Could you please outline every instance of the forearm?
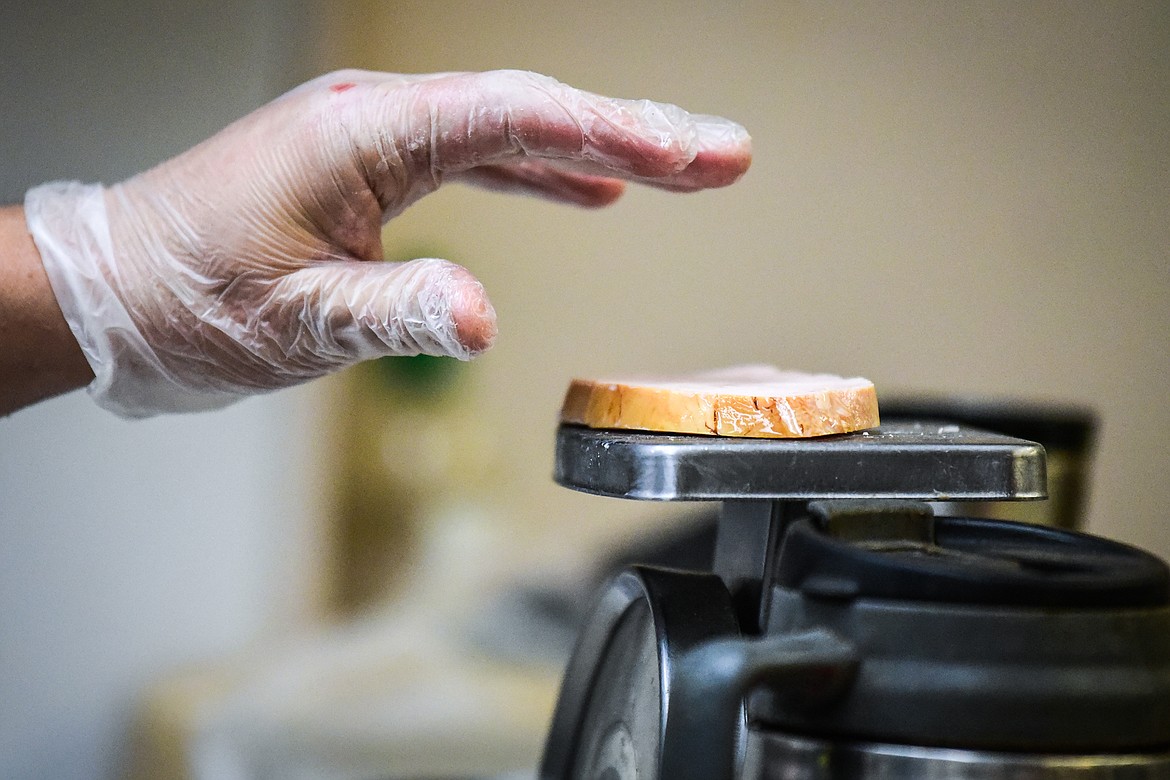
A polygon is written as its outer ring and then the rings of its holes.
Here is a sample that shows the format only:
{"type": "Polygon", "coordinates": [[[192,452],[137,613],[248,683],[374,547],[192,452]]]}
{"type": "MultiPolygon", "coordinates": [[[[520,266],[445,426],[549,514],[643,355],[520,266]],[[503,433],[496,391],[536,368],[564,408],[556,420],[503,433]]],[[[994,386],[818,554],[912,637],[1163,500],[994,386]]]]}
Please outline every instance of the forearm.
{"type": "Polygon", "coordinates": [[[0,207],[0,415],[5,415],[30,404],[86,385],[94,376],[62,315],[41,262],[40,256],[26,226],[23,209],[18,206],[0,207]]]}

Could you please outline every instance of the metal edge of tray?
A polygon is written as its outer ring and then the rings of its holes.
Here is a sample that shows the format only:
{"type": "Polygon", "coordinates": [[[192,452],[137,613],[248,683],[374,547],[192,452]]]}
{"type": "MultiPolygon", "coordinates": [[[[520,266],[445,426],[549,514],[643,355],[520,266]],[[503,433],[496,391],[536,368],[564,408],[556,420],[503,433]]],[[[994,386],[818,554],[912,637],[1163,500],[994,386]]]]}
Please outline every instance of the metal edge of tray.
{"type": "Polygon", "coordinates": [[[927,500],[931,501],[1044,499],[1047,495],[1044,448],[1037,443],[953,424],[899,421],[863,432],[807,439],[734,438],[595,429],[563,424],[557,429],[554,479],[558,484],[582,492],[629,499],[667,501],[709,501],[742,499],[807,500],[839,498],[927,500]]]}

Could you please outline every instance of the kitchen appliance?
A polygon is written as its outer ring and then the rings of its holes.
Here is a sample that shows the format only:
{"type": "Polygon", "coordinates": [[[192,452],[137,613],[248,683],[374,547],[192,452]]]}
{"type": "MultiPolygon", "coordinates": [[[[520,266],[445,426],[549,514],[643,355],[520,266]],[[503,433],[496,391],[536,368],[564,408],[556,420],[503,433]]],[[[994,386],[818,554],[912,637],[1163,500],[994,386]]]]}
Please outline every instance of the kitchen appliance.
{"type": "Polygon", "coordinates": [[[609,431],[563,426],[557,431],[556,480],[564,486],[604,496],[636,499],[722,502],[712,572],[629,566],[603,589],[567,669],[539,773],[542,780],[841,780],[856,778],[943,779],[1170,778],[1170,572],[1158,558],[1126,545],[1066,530],[980,518],[937,516],[929,502],[1025,500],[1046,496],[1045,452],[1032,442],[954,424],[902,420],[858,434],[802,440],[736,439],[609,431]]]}
{"type": "Polygon", "coordinates": [[[1096,412],[1088,407],[1066,403],[1034,402],[1017,399],[977,396],[920,394],[883,397],[881,404],[882,419],[888,421],[903,419],[956,423],[1036,442],[1044,447],[1047,478],[1047,501],[973,502],[937,507],[944,512],[958,511],[964,515],[1023,521],[1073,530],[1083,530],[1087,512],[1086,492],[1090,479],[1091,463],[1099,426],[1096,412]]]}

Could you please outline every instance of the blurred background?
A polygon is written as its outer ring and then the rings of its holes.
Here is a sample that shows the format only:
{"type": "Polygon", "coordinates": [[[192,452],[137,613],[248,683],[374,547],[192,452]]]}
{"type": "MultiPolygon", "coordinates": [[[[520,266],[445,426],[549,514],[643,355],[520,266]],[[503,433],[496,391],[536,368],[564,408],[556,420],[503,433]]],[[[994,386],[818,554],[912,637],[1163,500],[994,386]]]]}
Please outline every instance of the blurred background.
{"type": "Polygon", "coordinates": [[[682,522],[679,508],[578,496],[551,484],[551,439],[561,396],[571,375],[697,370],[747,361],[869,377],[884,395],[931,392],[1091,406],[1100,420],[1087,505],[1087,529],[1170,555],[1167,380],[1170,376],[1170,6],[1162,2],[651,2],[376,2],[372,0],[171,3],[4,3],[0,11],[0,197],[15,203],[30,185],[57,177],[114,182],[179,152],[309,76],[341,66],[407,72],[525,68],[604,94],[660,99],[739,120],[754,134],[755,165],[735,188],[682,197],[635,188],[614,208],[593,213],[450,186],[386,227],[387,257],[441,256],[469,266],[486,284],[501,318],[498,346],[470,367],[423,360],[372,364],[301,389],[250,400],[220,413],[122,423],[76,392],[0,420],[0,776],[25,778],[188,777],[435,777],[522,770],[536,761],[567,637],[517,592],[585,593],[600,559],[682,522]]]}

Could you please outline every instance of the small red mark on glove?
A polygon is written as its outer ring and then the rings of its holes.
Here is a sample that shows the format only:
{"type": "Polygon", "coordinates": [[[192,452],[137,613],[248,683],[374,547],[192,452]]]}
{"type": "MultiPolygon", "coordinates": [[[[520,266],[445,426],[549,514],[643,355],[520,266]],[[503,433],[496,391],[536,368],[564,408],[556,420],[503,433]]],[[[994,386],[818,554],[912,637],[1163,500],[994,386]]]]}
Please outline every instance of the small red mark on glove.
{"type": "Polygon", "coordinates": [[[335,84],[330,87],[330,91],[337,93],[341,93],[346,91],[356,86],[354,82],[344,82],[342,83],[335,84]]]}

